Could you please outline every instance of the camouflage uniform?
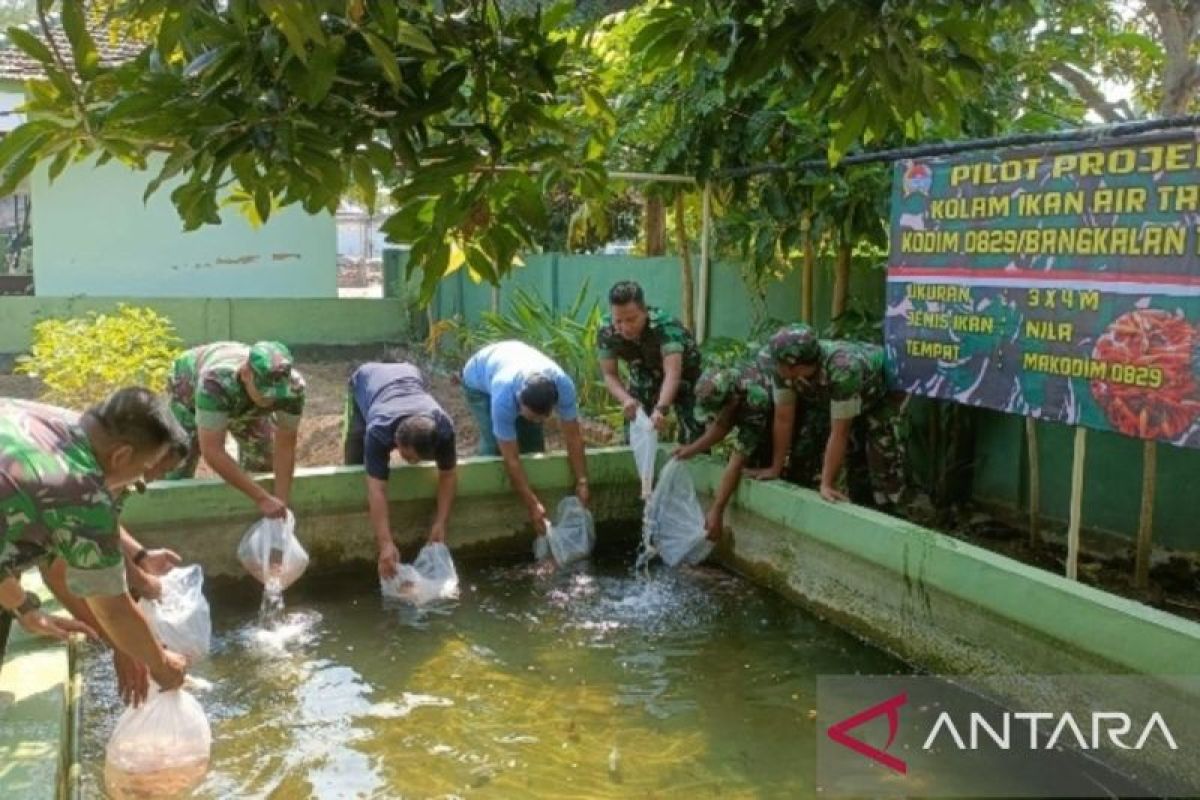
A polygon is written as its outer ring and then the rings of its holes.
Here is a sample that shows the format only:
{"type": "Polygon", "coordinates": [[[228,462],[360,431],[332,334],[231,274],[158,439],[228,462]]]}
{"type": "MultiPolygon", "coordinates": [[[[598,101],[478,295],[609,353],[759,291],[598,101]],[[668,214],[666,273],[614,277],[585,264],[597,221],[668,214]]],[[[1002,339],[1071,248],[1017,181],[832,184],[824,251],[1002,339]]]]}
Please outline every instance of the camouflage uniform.
{"type": "Polygon", "coordinates": [[[756,468],[769,466],[771,462],[774,407],[772,396],[772,380],[755,362],[744,362],[734,367],[706,370],[696,385],[695,396],[696,420],[703,425],[710,425],[730,403],[737,404],[732,419],[734,434],[733,449],[747,458],[746,466],[756,468]]]}
{"type": "MultiPolygon", "coordinates": [[[[777,332],[760,354],[760,362],[769,365],[774,379],[774,398],[777,403],[794,404],[799,400],[815,408],[828,408],[830,421],[854,418],[847,462],[847,478],[852,490],[869,486],[877,504],[896,502],[904,487],[901,403],[886,391],[883,348],[862,342],[818,340],[809,326],[798,324],[786,327],[777,332]],[[809,380],[785,381],[773,366],[779,364],[818,364],[817,373],[809,380]]],[[[795,440],[798,448],[813,448],[812,433],[803,433],[795,440]]]]}
{"type": "Polygon", "coordinates": [[[606,315],[597,336],[598,357],[626,362],[629,374],[628,392],[639,401],[647,414],[651,414],[657,402],[665,376],[663,362],[667,354],[682,353],[682,370],[673,405],[679,425],[679,442],[686,443],[695,440],[704,431],[694,414],[694,387],[701,373],[701,356],[691,333],[681,322],[660,309],[647,306],[648,319],[641,335],[635,342],[622,337],[612,323],[610,315],[606,315]]]}
{"type": "Polygon", "coordinates": [[[42,560],[60,556],[67,564],[66,582],[72,592],[81,596],[114,596],[126,592],[125,565],[120,546],[118,501],[105,485],[103,472],[75,413],[42,404],[0,399],[0,579],[17,575],[42,560]]]}
{"type": "Polygon", "coordinates": [[[298,427],[305,400],[305,384],[301,375],[292,368],[291,354],[284,345],[276,342],[259,342],[252,346],[231,342],[219,342],[190,349],[177,358],[167,383],[171,411],[190,436],[189,454],[181,465],[167,474],[167,480],[194,476],[199,457],[198,429],[228,430],[238,443],[239,462],[244,470],[255,472],[271,471],[273,458],[273,437],[275,426],[292,430],[298,427]],[[249,361],[256,387],[273,404],[266,408],[257,406],[250,397],[237,373],[249,361]]]}

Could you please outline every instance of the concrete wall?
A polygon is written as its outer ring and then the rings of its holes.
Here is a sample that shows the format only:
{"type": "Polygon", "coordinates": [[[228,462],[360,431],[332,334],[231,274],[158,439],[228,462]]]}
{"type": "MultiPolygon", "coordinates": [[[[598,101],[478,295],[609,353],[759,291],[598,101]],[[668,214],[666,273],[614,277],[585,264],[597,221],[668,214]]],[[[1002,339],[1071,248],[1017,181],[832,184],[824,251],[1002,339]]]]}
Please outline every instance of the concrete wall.
{"type": "MultiPolygon", "coordinates": [[[[207,575],[218,578],[243,578],[245,573],[236,557],[237,545],[247,528],[259,518],[256,507],[247,498],[218,481],[189,480],[153,484],[144,495],[129,499],[122,521],[137,537],[177,550],[186,560],[203,562],[207,575]]],[[[367,510],[363,469],[352,466],[299,470],[292,494],[293,510],[297,519],[297,534],[312,558],[310,569],[316,573],[355,570],[373,576],[376,553],[367,510]]],[[[523,505],[512,492],[500,458],[474,458],[460,461],[457,498],[448,534],[448,543],[455,551],[530,552],[533,537],[523,505]]],[[[435,507],[436,471],[432,465],[406,466],[395,467],[389,486],[393,529],[408,558],[424,543],[435,507]]],[[[639,494],[629,488],[637,483],[636,469],[627,448],[589,451],[589,478],[596,521],[634,521],[641,518],[639,494]]],[[[527,477],[550,512],[559,500],[574,488],[574,480],[564,456],[532,456],[523,459],[527,477]]]]}
{"type": "Polygon", "coordinates": [[[297,204],[277,211],[267,223],[255,230],[236,208],[222,209],[222,224],[186,232],[169,196],[179,181],[169,181],[144,204],[141,198],[162,160],[154,159],[145,173],[114,162],[97,167],[93,159],[68,167],[54,182],[49,182],[46,165],[36,170],[31,179],[33,255],[37,296],[240,297],[336,297],[336,232],[331,214],[308,215],[297,204]]]}
{"type": "MultiPolygon", "coordinates": [[[[1142,686],[1159,704],[1167,697],[1175,719],[1192,728],[1200,717],[1200,697],[1160,676],[1195,675],[1200,664],[1200,625],[990,552],[961,541],[864,508],[823,502],[816,493],[787,484],[743,481],[726,516],[728,532],[718,555],[730,566],[794,598],[832,620],[893,651],[907,661],[935,673],[987,676],[990,689],[1002,700],[1022,708],[1045,707],[1048,699],[1078,709],[1092,709],[1096,700],[1074,675],[1134,674],[1148,676],[1142,686]]],[[[1164,748],[1154,754],[1156,768],[1191,785],[1200,778],[1200,763],[1190,754],[1164,748]]],[[[700,458],[691,466],[699,490],[710,493],[720,478],[721,464],[700,458]]],[[[1126,699],[1104,698],[1118,707],[1126,699]]]]}
{"type": "Polygon", "coordinates": [[[103,312],[113,310],[120,302],[151,307],[171,320],[187,346],[209,341],[229,339],[247,341],[270,338],[290,344],[347,344],[406,341],[407,333],[407,307],[399,300],[357,299],[282,300],[213,298],[205,299],[155,298],[78,298],[0,297],[0,355],[26,352],[30,346],[33,324],[40,319],[74,317],[93,311],[103,312]]]}

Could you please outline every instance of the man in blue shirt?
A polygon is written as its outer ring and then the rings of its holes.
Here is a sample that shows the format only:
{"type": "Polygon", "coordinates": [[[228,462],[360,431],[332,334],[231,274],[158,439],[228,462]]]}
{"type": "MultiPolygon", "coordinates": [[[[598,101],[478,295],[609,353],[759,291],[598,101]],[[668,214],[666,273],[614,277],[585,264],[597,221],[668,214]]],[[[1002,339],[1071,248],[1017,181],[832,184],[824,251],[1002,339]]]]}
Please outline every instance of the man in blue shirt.
{"type": "Polygon", "coordinates": [[[344,434],[345,464],[365,465],[369,513],[379,552],[379,574],[386,579],[395,576],[400,559],[390,528],[387,483],[390,473],[389,460],[394,447],[406,463],[413,464],[426,460],[435,460],[439,471],[436,511],[429,536],[430,542],[441,542],[445,539],[447,522],[456,488],[456,436],[452,420],[429,393],[427,380],[417,367],[408,363],[365,363],[349,378],[344,434]]]}
{"type": "Polygon", "coordinates": [[[479,427],[479,455],[501,455],[514,490],[526,505],[536,533],[541,536],[545,531],[545,510],[530,486],[520,462],[519,454],[545,451],[542,423],[557,409],[570,464],[576,479],[576,494],[585,507],[590,500],[582,434],[579,424],[575,384],[555,362],[534,348],[519,341],[504,341],[487,346],[476,353],[464,366],[462,377],[468,403],[479,427]]]}

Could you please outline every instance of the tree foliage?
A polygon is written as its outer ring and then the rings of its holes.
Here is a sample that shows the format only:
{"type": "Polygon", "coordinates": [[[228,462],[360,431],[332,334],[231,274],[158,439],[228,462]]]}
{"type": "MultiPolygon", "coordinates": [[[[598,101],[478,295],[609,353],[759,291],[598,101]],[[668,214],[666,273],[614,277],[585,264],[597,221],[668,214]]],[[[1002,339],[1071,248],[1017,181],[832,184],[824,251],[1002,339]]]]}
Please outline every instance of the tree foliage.
{"type": "Polygon", "coordinates": [[[410,263],[425,266],[429,290],[447,267],[455,243],[474,274],[493,281],[509,267],[516,253],[547,220],[539,178],[518,168],[538,164],[545,184],[601,189],[606,175],[596,153],[585,153],[589,116],[570,102],[575,80],[568,38],[555,27],[568,8],[507,15],[490,0],[448,0],[436,4],[389,0],[112,0],[105,11],[110,25],[140,26],[146,44],[135,61],[112,67],[101,66],[81,2],[42,0],[41,7],[56,7],[72,47],[65,53],[25,30],[10,29],[11,41],[42,64],[48,80],[32,85],[28,120],[0,143],[0,191],[10,190],[40,161],[49,160],[52,178],[69,163],[91,153],[146,168],[155,152],[164,156],[146,195],[172,180],[171,199],[188,229],[219,222],[218,208],[232,194],[263,220],[279,205],[301,204],[308,212],[331,211],[352,186],[367,198],[384,186],[396,209],[383,227],[391,239],[413,243],[410,263]],[[496,171],[501,163],[518,169],[496,171]]]}

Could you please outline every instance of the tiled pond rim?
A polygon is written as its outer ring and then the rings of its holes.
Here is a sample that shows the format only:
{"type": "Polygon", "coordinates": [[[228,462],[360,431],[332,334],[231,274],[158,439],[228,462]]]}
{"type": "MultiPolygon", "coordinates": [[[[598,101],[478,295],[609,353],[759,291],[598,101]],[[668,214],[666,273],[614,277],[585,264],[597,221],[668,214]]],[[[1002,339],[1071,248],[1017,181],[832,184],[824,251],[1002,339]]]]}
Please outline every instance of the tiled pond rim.
{"type": "MultiPolygon", "coordinates": [[[[781,592],[924,669],[938,673],[1059,676],[1088,673],[1200,674],[1200,625],[1014,561],[947,536],[866,509],[825,503],[813,492],[783,484],[744,481],[726,518],[729,532],[717,555],[726,565],[781,592]]],[[[73,702],[67,647],[31,641],[18,631],[11,635],[0,672],[0,797],[36,798],[70,795],[77,703],[73,702]]],[[[148,542],[177,550],[188,561],[198,561],[216,582],[243,574],[235,554],[237,542],[256,515],[245,497],[218,482],[196,480],[157,485],[129,501],[123,522],[148,542]]],[[[375,552],[367,521],[361,469],[337,467],[299,471],[292,494],[299,536],[311,555],[310,576],[372,564],[375,552]]],[[[498,458],[462,461],[450,542],[453,550],[525,552],[531,540],[524,510],[513,494],[498,458]]],[[[589,451],[589,468],[596,521],[633,521],[642,515],[632,456],[625,447],[589,451]]],[[[433,508],[437,477],[432,467],[400,467],[390,483],[394,529],[410,553],[424,537],[433,508]]],[[[574,483],[565,456],[527,458],[526,471],[549,511],[574,483]]],[[[1013,681],[1012,696],[1027,700],[1071,691],[1061,678],[1047,677],[1043,684],[1013,681]]],[[[691,465],[700,492],[710,491],[720,477],[721,463],[699,459],[691,465]]],[[[1200,697],[1180,697],[1177,701],[1200,708],[1200,697]]]]}

